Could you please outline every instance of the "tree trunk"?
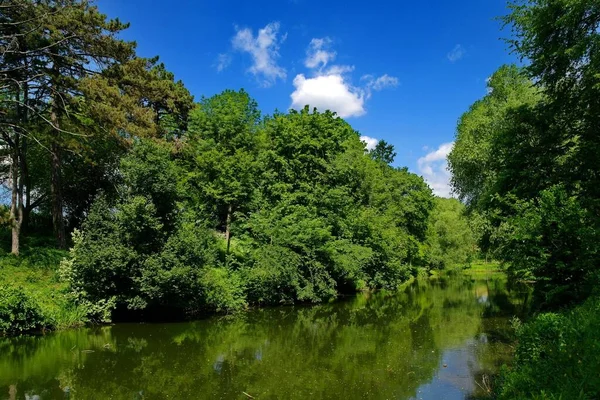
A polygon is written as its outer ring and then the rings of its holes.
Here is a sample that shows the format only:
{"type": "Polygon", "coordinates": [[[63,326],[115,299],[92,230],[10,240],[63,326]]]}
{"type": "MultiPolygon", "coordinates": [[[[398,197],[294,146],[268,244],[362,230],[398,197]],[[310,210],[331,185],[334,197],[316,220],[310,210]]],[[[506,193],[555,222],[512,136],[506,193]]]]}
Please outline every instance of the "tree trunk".
{"type": "Polygon", "coordinates": [[[231,235],[230,229],[232,214],[232,206],[233,205],[229,204],[227,213],[226,224],[226,239],[227,245],[226,254],[228,255],[230,251],[230,247],[231,235]]]}
{"type": "Polygon", "coordinates": [[[54,143],[52,146],[51,178],[52,210],[52,216],[54,232],[59,248],[64,249],[66,248],[65,230],[63,212],[63,202],[61,186],[61,150],[58,144],[54,143]]]}
{"type": "Polygon", "coordinates": [[[20,176],[21,180],[20,182],[21,186],[20,190],[20,194],[22,198],[21,202],[22,206],[22,212],[21,233],[26,234],[28,224],[29,220],[29,211],[31,206],[30,187],[31,186],[30,179],[28,171],[26,154],[27,156],[27,140],[26,136],[21,138],[22,141],[20,155],[20,176]]]}
{"type": "Polygon", "coordinates": [[[18,195],[19,187],[19,156],[18,158],[19,144],[18,135],[15,135],[14,142],[15,146],[12,150],[12,155],[10,171],[11,171],[11,205],[10,214],[12,225],[12,233],[11,254],[18,256],[20,245],[19,241],[20,237],[20,227],[21,219],[18,212],[23,209],[19,203],[19,197],[23,197],[18,195]]]}
{"type": "MultiPolygon", "coordinates": [[[[20,185],[19,189],[20,201],[20,216],[21,220],[20,227],[20,235],[26,235],[27,228],[29,220],[29,212],[31,201],[30,197],[31,183],[27,165],[27,157],[28,145],[27,136],[20,137],[21,145],[19,149],[19,167],[20,185]]],[[[29,86],[27,82],[23,82],[23,100],[24,106],[21,107],[21,115],[20,117],[24,124],[28,123],[29,119],[29,111],[28,107],[29,101],[29,86]]],[[[27,61],[25,65],[29,68],[27,61]]]]}
{"type": "MultiPolygon", "coordinates": [[[[62,184],[61,179],[61,149],[57,138],[53,141],[51,151],[52,155],[51,166],[51,184],[52,206],[52,216],[54,233],[57,240],[58,247],[61,249],[66,249],[66,242],[63,212],[62,184]]],[[[56,137],[60,134],[59,128],[58,109],[58,95],[55,93],[54,95],[51,114],[51,121],[56,131],[56,137]]]]}

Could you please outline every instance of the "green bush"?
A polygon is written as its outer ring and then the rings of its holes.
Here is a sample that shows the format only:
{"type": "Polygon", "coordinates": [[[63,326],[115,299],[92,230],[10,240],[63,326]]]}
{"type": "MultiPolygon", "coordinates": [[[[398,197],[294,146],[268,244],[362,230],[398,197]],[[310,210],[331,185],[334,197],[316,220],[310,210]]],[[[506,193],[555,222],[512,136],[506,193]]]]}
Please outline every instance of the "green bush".
{"type": "Polygon", "coordinates": [[[35,299],[31,298],[21,289],[10,285],[4,284],[0,286],[0,333],[11,334],[17,334],[41,329],[49,325],[43,315],[39,305],[35,299]]]}
{"type": "Polygon", "coordinates": [[[245,299],[244,286],[240,274],[223,268],[208,268],[204,270],[199,281],[202,293],[206,306],[211,309],[218,312],[234,312],[245,308],[247,304],[245,299]]]}
{"type": "Polygon", "coordinates": [[[536,289],[542,307],[548,308],[582,300],[588,297],[598,282],[598,232],[595,228],[594,216],[583,206],[577,196],[568,195],[564,187],[559,185],[541,192],[539,198],[529,201],[515,201],[512,205],[515,214],[502,223],[496,239],[499,244],[499,255],[510,264],[509,272],[517,277],[537,279],[536,289]]]}
{"type": "Polygon", "coordinates": [[[517,323],[516,331],[518,340],[514,366],[503,375],[499,395],[499,399],[597,399],[600,395],[600,336],[600,297],[592,297],[585,303],[566,313],[545,313],[524,324],[517,323]]]}

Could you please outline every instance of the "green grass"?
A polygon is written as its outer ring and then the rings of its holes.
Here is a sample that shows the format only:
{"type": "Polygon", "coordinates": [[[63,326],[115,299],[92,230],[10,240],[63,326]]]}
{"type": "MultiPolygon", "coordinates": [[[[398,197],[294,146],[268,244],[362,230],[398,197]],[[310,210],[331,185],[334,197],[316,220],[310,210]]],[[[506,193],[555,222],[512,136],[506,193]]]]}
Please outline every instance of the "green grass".
{"type": "Polygon", "coordinates": [[[66,283],[60,282],[58,274],[58,269],[60,262],[68,253],[51,247],[42,247],[24,246],[19,257],[14,256],[4,250],[0,249],[0,285],[6,284],[22,289],[25,294],[36,302],[41,310],[46,326],[51,329],[64,329],[83,325],[86,315],[68,299],[66,283]]]}
{"type": "Polygon", "coordinates": [[[461,265],[457,265],[441,270],[433,270],[429,271],[430,277],[438,277],[442,273],[459,273],[468,275],[474,278],[486,278],[505,274],[505,271],[499,262],[495,261],[476,260],[467,266],[461,265]]]}
{"type": "Polygon", "coordinates": [[[478,260],[471,263],[471,265],[463,270],[463,274],[464,273],[477,277],[495,276],[499,274],[504,274],[505,272],[500,263],[496,261],[490,261],[486,262],[483,260],[478,260]]]}

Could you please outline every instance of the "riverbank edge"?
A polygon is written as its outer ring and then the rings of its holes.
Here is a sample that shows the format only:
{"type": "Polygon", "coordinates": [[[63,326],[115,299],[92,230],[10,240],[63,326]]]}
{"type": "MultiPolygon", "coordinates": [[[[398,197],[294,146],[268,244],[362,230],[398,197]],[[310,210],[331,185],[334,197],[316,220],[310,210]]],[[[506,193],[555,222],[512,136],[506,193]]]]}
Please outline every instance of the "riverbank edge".
{"type": "Polygon", "coordinates": [[[556,312],[547,312],[536,315],[523,324],[517,320],[513,321],[516,339],[515,356],[511,367],[504,366],[494,392],[494,397],[500,399],[591,399],[600,398],[600,340],[597,335],[600,330],[600,294],[596,293],[581,304],[575,305],[556,312]]]}
{"type": "MultiPolygon", "coordinates": [[[[89,326],[111,325],[113,322],[91,321],[87,316],[87,308],[77,305],[66,283],[60,280],[58,270],[60,262],[68,256],[68,252],[49,248],[37,248],[34,252],[16,257],[7,253],[0,255],[0,337],[12,337],[26,335],[42,335],[56,331],[61,331],[89,326]],[[28,329],[32,325],[35,329],[28,329]]],[[[240,312],[269,307],[300,306],[340,301],[349,296],[354,296],[360,293],[381,291],[381,289],[364,289],[351,294],[340,293],[336,298],[318,303],[297,303],[270,305],[252,304],[240,312]]],[[[387,291],[402,291],[418,278],[430,277],[427,272],[419,270],[396,288],[387,291]]],[[[227,314],[214,312],[199,316],[200,319],[227,314]]],[[[198,319],[197,315],[196,318],[181,318],[176,321],[184,321],[198,319]]]]}
{"type": "MultiPolygon", "coordinates": [[[[61,261],[68,256],[68,252],[49,248],[36,248],[33,252],[17,257],[7,254],[0,255],[0,287],[16,289],[24,304],[18,307],[22,315],[37,319],[34,323],[38,325],[38,329],[26,330],[18,330],[10,326],[10,322],[2,321],[3,305],[3,300],[0,294],[0,336],[9,337],[13,336],[46,334],[55,331],[61,331],[89,326],[109,325],[113,322],[90,321],[85,308],[77,305],[68,290],[67,284],[60,280],[58,274],[58,268],[61,261]]],[[[418,279],[436,279],[445,273],[460,273],[476,278],[486,277],[503,273],[499,268],[499,264],[494,262],[488,263],[474,263],[468,268],[453,268],[446,271],[428,270],[421,268],[415,269],[413,273],[409,278],[394,289],[363,289],[351,294],[341,293],[335,298],[318,304],[343,300],[346,296],[353,296],[359,293],[371,293],[379,291],[387,291],[392,292],[404,290],[418,279]]],[[[316,304],[297,302],[296,303],[271,305],[251,304],[241,312],[268,307],[297,306],[316,304]]],[[[228,314],[213,312],[207,313],[202,318],[228,314]]],[[[183,318],[176,321],[187,321],[195,318],[183,318]]],[[[5,302],[15,299],[4,299],[5,302]]],[[[4,309],[7,314],[6,303],[4,309]]]]}

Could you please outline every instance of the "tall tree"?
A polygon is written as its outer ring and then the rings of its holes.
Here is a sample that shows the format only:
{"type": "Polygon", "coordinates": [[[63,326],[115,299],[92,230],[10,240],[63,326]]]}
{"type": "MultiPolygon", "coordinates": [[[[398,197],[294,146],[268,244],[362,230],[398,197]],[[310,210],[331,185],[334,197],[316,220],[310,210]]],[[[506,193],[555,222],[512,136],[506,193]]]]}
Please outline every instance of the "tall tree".
{"type": "Polygon", "coordinates": [[[397,154],[394,150],[394,146],[390,144],[383,140],[380,140],[377,144],[375,148],[370,153],[373,159],[382,162],[386,164],[392,164],[397,154]]]}
{"type": "Polygon", "coordinates": [[[505,22],[513,28],[514,38],[509,42],[516,53],[521,57],[528,60],[526,71],[544,90],[547,100],[546,108],[552,124],[556,126],[553,141],[562,148],[564,153],[572,152],[568,158],[570,175],[568,180],[581,183],[586,204],[596,210],[600,210],[600,175],[597,162],[600,152],[600,137],[598,131],[600,124],[600,6],[596,0],[533,0],[528,2],[516,1],[511,3],[511,14],[505,17],[505,22]]]}
{"type": "Polygon", "coordinates": [[[64,118],[69,114],[70,104],[74,98],[81,95],[80,80],[90,76],[115,63],[124,62],[133,56],[135,44],[118,39],[116,35],[129,26],[117,20],[107,20],[105,15],[101,14],[88,0],[46,0],[43,5],[54,11],[44,21],[42,30],[47,38],[48,45],[35,60],[40,63],[47,78],[44,82],[47,88],[52,135],[50,139],[51,161],[51,187],[53,224],[59,247],[66,248],[66,241],[63,211],[62,174],[62,153],[66,147],[73,146],[73,135],[66,136],[69,132],[61,127],[64,118]]]}
{"type": "Polygon", "coordinates": [[[39,141],[34,121],[40,114],[37,105],[44,94],[36,83],[40,76],[39,70],[34,63],[35,55],[39,54],[48,44],[39,31],[43,21],[52,11],[27,0],[11,0],[0,4],[0,103],[2,107],[0,123],[0,133],[3,144],[9,150],[6,164],[10,165],[8,176],[10,182],[11,198],[12,254],[19,255],[21,230],[27,223],[29,213],[44,200],[44,195],[35,199],[31,188],[27,158],[29,141],[39,141]]]}
{"type": "Polygon", "coordinates": [[[192,114],[188,135],[188,154],[192,165],[190,178],[193,185],[198,187],[201,194],[216,214],[220,226],[224,228],[227,245],[227,253],[229,253],[231,234],[231,228],[234,218],[234,213],[250,199],[255,181],[256,164],[259,141],[260,112],[256,103],[243,89],[238,92],[228,90],[214,97],[202,99],[192,114]]]}

